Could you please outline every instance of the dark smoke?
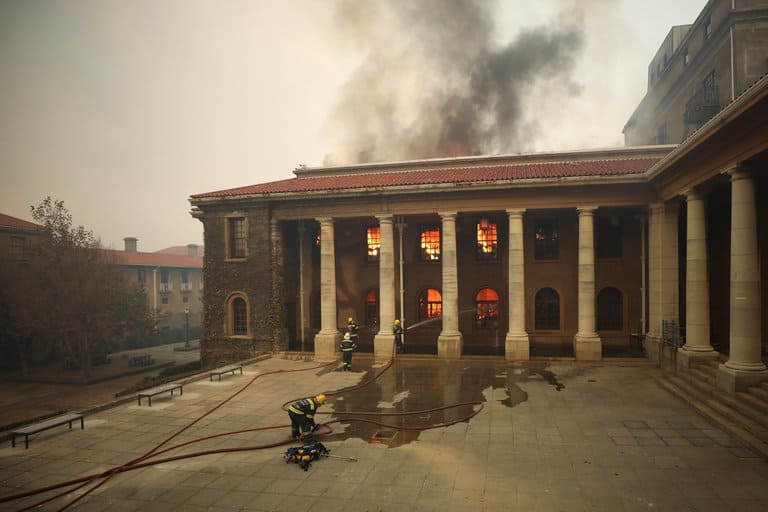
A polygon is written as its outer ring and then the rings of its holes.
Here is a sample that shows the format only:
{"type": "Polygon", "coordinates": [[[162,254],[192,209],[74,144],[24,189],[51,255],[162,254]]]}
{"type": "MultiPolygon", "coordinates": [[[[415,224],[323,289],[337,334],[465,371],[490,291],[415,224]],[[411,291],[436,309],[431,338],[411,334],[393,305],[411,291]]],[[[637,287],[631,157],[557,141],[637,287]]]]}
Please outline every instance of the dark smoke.
{"type": "Polygon", "coordinates": [[[527,94],[533,89],[565,91],[566,95],[578,93],[578,87],[571,79],[575,62],[584,44],[582,29],[575,21],[534,28],[520,33],[503,47],[494,44],[494,3],[486,0],[382,0],[376,1],[342,0],[338,3],[335,32],[365,56],[345,86],[331,114],[328,130],[338,151],[326,158],[326,164],[354,163],[517,152],[525,150],[539,134],[539,126],[525,118],[527,94]]]}

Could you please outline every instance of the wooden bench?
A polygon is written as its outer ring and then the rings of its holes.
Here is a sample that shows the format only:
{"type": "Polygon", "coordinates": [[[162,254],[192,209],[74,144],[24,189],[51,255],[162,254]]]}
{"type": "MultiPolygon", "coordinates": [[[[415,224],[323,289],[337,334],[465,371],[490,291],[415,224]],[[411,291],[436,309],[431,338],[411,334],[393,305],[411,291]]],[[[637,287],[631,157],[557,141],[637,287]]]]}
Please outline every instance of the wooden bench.
{"type": "Polygon", "coordinates": [[[213,380],[214,375],[218,376],[220,382],[222,374],[231,373],[234,375],[238,370],[242,376],[243,372],[242,365],[234,365],[230,366],[213,370],[210,373],[210,381],[214,381],[213,380]]]}
{"type": "Polygon", "coordinates": [[[154,363],[151,354],[142,354],[140,355],[136,355],[132,356],[129,360],[129,366],[143,366],[150,365],[154,363]]]}
{"type": "Polygon", "coordinates": [[[81,420],[81,429],[84,429],[84,419],[82,414],[74,413],[68,413],[63,415],[47,419],[37,423],[32,424],[14,431],[12,433],[12,447],[15,447],[15,439],[17,435],[25,435],[25,449],[27,449],[29,445],[29,437],[30,435],[68,423],[71,430],[73,421],[81,420]]]}
{"type": "Polygon", "coordinates": [[[180,395],[183,395],[183,389],[182,384],[175,383],[169,384],[143,391],[138,394],[138,405],[141,405],[141,399],[145,396],[148,400],[148,406],[151,406],[152,397],[159,394],[166,392],[170,392],[171,395],[173,395],[174,391],[178,389],[180,391],[180,395]]]}

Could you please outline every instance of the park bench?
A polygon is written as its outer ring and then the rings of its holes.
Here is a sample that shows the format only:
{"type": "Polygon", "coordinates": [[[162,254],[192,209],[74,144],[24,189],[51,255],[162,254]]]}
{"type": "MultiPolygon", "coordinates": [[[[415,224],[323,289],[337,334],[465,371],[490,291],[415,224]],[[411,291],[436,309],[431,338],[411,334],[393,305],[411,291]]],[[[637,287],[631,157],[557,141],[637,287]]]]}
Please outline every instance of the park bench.
{"type": "Polygon", "coordinates": [[[221,381],[221,377],[223,374],[230,373],[234,375],[238,370],[242,376],[243,372],[242,365],[233,365],[226,367],[220,368],[210,371],[210,381],[214,381],[213,380],[214,375],[218,376],[219,381],[221,381]]]}
{"type": "Polygon", "coordinates": [[[151,354],[143,354],[139,355],[135,355],[129,358],[129,366],[143,366],[150,365],[154,363],[151,354]]]}
{"type": "Polygon", "coordinates": [[[151,406],[152,397],[162,393],[169,392],[173,396],[174,391],[178,389],[180,391],[180,395],[183,395],[183,389],[182,384],[172,383],[173,384],[168,384],[154,388],[140,392],[138,395],[138,405],[141,405],[141,399],[145,396],[148,400],[148,406],[151,406]]]}
{"type": "Polygon", "coordinates": [[[68,423],[71,430],[73,421],[81,420],[81,429],[84,429],[84,422],[83,415],[78,413],[68,413],[62,415],[44,420],[21,428],[12,432],[12,447],[15,447],[16,435],[23,435],[25,438],[25,449],[27,449],[29,445],[29,436],[33,434],[37,433],[68,423]]]}

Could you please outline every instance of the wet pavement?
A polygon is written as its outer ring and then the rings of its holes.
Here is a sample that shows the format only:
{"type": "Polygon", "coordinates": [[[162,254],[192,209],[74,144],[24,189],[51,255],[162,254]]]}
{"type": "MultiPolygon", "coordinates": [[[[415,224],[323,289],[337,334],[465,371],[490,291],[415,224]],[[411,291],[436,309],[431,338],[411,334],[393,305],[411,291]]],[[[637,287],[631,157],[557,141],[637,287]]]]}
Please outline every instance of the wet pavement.
{"type": "Polygon", "coordinates": [[[698,415],[689,406],[658,387],[653,378],[660,370],[643,361],[588,364],[564,361],[508,363],[499,358],[468,358],[452,362],[415,356],[399,359],[391,365],[356,355],[354,373],[342,372],[311,361],[274,357],[245,366],[244,375],[224,376],[221,382],[204,377],[185,384],[183,395],[155,397],[150,408],[132,401],[86,415],[85,430],[62,427],[32,436],[29,449],[0,447],[0,509],[18,510],[70,489],[65,488],[20,499],[7,499],[42,487],[118,468],[119,473],[43,504],[42,510],[109,510],[126,511],[143,510],[366,511],[687,511],[768,510],[768,463],[698,415]],[[357,458],[356,462],[335,458],[313,461],[307,472],[283,459],[290,428],[283,403],[325,391],[329,399],[316,419],[327,425],[319,439],[334,455],[357,458]]]}

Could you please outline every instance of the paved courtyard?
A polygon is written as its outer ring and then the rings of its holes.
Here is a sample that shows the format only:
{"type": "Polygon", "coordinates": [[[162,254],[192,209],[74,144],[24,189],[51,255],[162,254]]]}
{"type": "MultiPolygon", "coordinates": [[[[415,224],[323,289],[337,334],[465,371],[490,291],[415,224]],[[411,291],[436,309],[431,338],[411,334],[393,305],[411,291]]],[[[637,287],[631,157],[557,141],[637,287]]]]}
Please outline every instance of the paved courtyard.
{"type": "Polygon", "coordinates": [[[205,377],[185,384],[183,395],[158,395],[149,406],[132,401],[85,415],[85,429],[61,427],[32,436],[30,447],[3,445],[0,457],[0,510],[18,510],[55,496],[41,510],[116,511],[387,511],[723,511],[768,510],[768,463],[698,415],[690,407],[658,387],[652,377],[660,370],[646,363],[585,364],[566,362],[511,364],[499,359],[471,358],[453,362],[414,357],[395,361],[391,368],[360,355],[354,362],[355,372],[341,372],[310,361],[269,358],[244,367],[244,375],[224,375],[221,382],[205,377]],[[283,460],[289,433],[287,414],[280,409],[286,401],[327,391],[329,399],[318,422],[330,422],[321,440],[336,455],[358,459],[322,458],[305,471],[283,460]],[[123,467],[109,479],[96,479],[75,492],[70,486],[10,501],[8,497],[123,467]],[[335,422],[344,413],[352,412],[419,413],[414,415],[360,416],[370,422],[335,422]],[[480,410],[473,418],[446,427],[412,430],[452,422],[480,410]]]}

